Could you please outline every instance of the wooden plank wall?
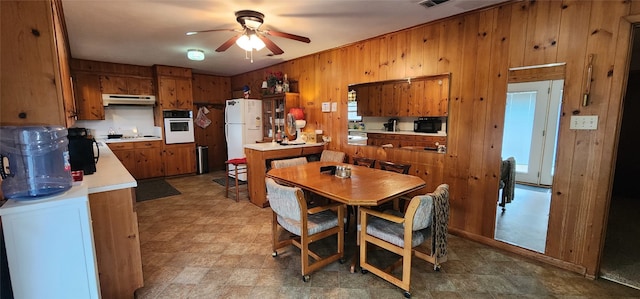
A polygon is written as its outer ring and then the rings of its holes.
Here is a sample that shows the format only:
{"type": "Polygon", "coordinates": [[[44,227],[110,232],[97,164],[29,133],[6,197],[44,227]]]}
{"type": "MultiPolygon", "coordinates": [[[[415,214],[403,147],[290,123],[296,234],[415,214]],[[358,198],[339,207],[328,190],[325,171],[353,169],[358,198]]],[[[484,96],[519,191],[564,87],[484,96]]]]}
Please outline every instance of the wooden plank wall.
{"type": "Polygon", "coordinates": [[[392,33],[233,77],[231,81],[232,90],[247,84],[258,90],[266,70],[282,71],[298,82],[308,122],[305,132],[320,128],[333,139],[328,148],[344,151],[350,156],[364,156],[412,164],[411,172],[425,179],[428,192],[441,183],[449,183],[451,190],[451,207],[450,228],[454,231],[488,243],[493,238],[498,187],[498,177],[508,73],[508,68],[566,62],[564,97],[561,115],[557,158],[546,252],[538,259],[574,266],[569,268],[589,276],[596,275],[608,209],[610,178],[613,168],[612,163],[620,115],[620,104],[627,58],[630,23],[619,20],[633,12],[638,12],[640,4],[632,1],[518,1],[392,33]],[[346,144],[346,86],[350,84],[436,74],[451,73],[450,106],[447,153],[442,155],[346,144]],[[569,131],[570,115],[599,115],[599,129],[594,131],[569,131]],[[581,101],[586,79],[586,66],[589,53],[595,55],[590,105],[583,108],[581,101]],[[338,112],[321,113],[321,102],[338,102],[338,112]]]}
{"type": "Polygon", "coordinates": [[[209,111],[207,118],[212,121],[210,125],[204,128],[194,125],[195,141],[197,145],[208,146],[208,163],[210,171],[217,170],[224,170],[227,158],[227,154],[224,125],[224,111],[226,100],[230,98],[231,92],[230,78],[226,77],[200,74],[193,74],[192,77],[193,82],[192,89],[194,106],[193,110],[194,120],[197,116],[198,108],[205,106],[209,111]]]}

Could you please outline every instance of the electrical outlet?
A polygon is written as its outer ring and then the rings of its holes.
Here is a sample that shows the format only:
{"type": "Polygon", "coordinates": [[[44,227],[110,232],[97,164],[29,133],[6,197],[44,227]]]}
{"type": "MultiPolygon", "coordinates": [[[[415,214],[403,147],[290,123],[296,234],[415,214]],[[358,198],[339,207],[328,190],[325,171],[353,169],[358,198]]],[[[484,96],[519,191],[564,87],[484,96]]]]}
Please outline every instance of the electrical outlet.
{"type": "Polygon", "coordinates": [[[571,116],[570,125],[570,129],[577,130],[595,130],[597,129],[598,117],[597,115],[593,115],[591,116],[571,116]]]}

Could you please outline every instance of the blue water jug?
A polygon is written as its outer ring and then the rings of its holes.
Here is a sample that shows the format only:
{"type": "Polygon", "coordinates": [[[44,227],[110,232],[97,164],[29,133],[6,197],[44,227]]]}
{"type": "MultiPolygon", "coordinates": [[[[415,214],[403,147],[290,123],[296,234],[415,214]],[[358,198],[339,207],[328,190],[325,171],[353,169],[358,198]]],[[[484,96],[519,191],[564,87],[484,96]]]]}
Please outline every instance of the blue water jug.
{"type": "Polygon", "coordinates": [[[47,127],[41,126],[20,127],[12,126],[0,127],[0,174],[2,178],[2,190],[5,197],[17,200],[27,200],[40,199],[40,197],[58,194],[70,189],[72,185],[71,167],[69,161],[67,131],[66,127],[56,126],[47,127]]]}

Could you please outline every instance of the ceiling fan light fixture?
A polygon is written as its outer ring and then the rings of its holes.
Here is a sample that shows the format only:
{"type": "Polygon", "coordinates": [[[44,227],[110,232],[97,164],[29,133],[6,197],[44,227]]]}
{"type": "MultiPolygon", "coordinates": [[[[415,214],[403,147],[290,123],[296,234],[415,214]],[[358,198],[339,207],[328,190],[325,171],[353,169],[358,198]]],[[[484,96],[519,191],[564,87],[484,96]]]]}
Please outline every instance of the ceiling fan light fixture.
{"type": "Polygon", "coordinates": [[[264,48],[265,46],[264,42],[254,33],[252,34],[244,34],[237,39],[236,43],[238,46],[246,51],[250,51],[254,50],[258,51],[264,48]]]}
{"type": "Polygon", "coordinates": [[[205,59],[205,55],[203,50],[197,49],[189,49],[187,52],[187,58],[190,60],[197,61],[201,61],[205,59]]]}

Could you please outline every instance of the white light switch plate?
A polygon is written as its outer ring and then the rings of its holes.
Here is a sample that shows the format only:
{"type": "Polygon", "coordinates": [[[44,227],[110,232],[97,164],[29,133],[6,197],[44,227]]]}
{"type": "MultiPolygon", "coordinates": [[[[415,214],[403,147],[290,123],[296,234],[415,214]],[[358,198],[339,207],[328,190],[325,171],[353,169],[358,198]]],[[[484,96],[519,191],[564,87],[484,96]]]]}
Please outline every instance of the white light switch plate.
{"type": "Polygon", "coordinates": [[[337,110],[337,102],[332,102],[331,105],[331,110],[332,112],[336,112],[337,110]]]}
{"type": "Polygon", "coordinates": [[[322,112],[330,112],[330,102],[322,102],[322,112]]]}
{"type": "Polygon", "coordinates": [[[597,128],[598,118],[597,114],[592,116],[571,116],[570,125],[570,129],[577,130],[596,130],[597,128]]]}

